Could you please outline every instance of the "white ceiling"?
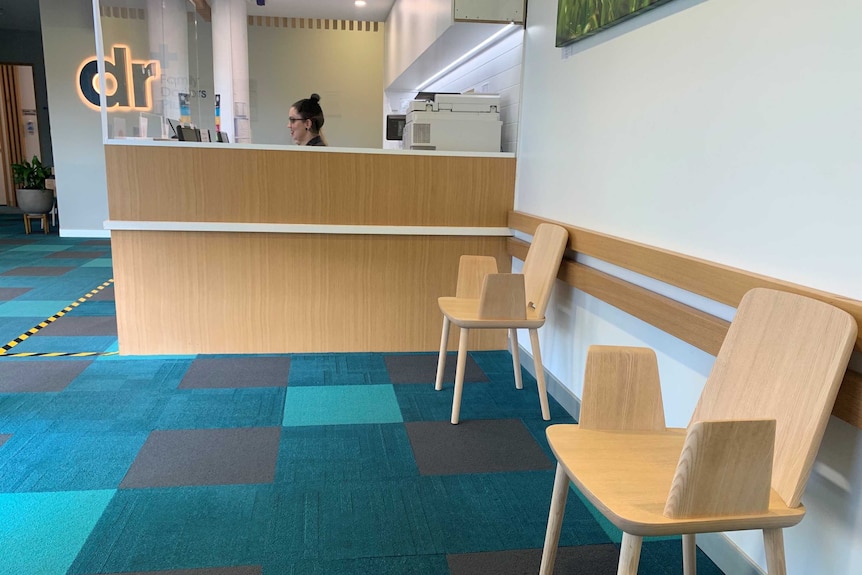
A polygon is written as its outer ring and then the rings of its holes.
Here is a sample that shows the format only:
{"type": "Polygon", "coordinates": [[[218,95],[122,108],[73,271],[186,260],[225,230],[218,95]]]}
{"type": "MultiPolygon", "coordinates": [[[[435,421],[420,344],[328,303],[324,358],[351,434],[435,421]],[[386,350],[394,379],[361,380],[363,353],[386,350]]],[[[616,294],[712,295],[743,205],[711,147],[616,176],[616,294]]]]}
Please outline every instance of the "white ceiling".
{"type": "Polygon", "coordinates": [[[292,17],[371,21],[385,21],[395,0],[366,0],[367,5],[361,8],[354,6],[354,0],[265,0],[265,6],[261,7],[257,5],[257,0],[246,0],[248,5],[248,14],[254,16],[258,15],[269,16],[288,16],[292,17]]]}
{"type": "MultiPolygon", "coordinates": [[[[298,17],[303,18],[319,18],[345,20],[376,21],[385,21],[395,0],[366,0],[367,4],[364,8],[355,7],[354,0],[265,0],[265,7],[257,6],[257,0],[247,0],[249,15],[298,17]]],[[[0,29],[15,30],[40,30],[39,5],[38,0],[0,0],[0,29]]],[[[106,0],[105,5],[139,5],[140,0],[131,3],[127,0],[106,0]]]]}

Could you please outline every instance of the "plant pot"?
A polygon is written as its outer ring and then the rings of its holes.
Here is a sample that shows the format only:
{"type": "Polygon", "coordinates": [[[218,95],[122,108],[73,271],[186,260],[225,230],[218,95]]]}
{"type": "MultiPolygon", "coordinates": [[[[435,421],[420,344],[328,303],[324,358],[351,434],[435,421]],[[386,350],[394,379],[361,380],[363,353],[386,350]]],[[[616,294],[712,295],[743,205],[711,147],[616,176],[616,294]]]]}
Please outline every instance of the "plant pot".
{"type": "Polygon", "coordinates": [[[53,191],[45,189],[17,189],[16,194],[17,202],[19,207],[24,213],[31,214],[45,214],[52,210],[54,203],[53,191]]]}

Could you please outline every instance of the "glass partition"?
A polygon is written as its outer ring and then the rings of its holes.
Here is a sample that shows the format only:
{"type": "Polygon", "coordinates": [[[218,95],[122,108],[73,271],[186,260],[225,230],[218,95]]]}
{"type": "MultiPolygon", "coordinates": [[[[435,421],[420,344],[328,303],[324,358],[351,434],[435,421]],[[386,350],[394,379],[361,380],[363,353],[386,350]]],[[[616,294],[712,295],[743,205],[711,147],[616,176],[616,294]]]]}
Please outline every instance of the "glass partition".
{"type": "Polygon", "coordinates": [[[95,109],[100,109],[100,92],[105,92],[105,133],[108,139],[129,138],[169,139],[177,137],[178,126],[199,128],[204,140],[216,137],[216,107],[213,81],[212,28],[208,3],[185,0],[93,0],[101,31],[101,46],[104,56],[104,80],[98,77],[98,60],[85,63],[80,72],[80,85],[83,98],[95,109]]]}

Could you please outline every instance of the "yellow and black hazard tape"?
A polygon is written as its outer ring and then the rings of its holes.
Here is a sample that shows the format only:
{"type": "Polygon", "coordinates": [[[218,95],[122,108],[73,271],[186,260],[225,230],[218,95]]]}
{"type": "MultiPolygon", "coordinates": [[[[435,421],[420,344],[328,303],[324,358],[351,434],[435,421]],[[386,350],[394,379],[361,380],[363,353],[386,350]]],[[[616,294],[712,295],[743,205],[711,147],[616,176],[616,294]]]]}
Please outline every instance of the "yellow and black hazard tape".
{"type": "Polygon", "coordinates": [[[87,301],[114,282],[113,277],[66,307],[65,308],[0,348],[0,357],[79,357],[100,356],[117,355],[117,352],[59,352],[7,353],[21,343],[25,341],[76,307],[87,301]]]}

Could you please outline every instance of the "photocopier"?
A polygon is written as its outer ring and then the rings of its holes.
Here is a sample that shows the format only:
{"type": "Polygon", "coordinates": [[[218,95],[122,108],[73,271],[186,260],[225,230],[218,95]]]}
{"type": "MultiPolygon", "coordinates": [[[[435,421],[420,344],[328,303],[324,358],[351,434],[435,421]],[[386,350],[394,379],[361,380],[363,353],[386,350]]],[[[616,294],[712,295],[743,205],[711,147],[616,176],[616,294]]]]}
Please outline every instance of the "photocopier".
{"type": "Polygon", "coordinates": [[[409,101],[403,133],[403,149],[423,150],[500,152],[502,123],[500,119],[500,95],[469,93],[471,94],[432,94],[428,99],[418,99],[409,101]]]}

